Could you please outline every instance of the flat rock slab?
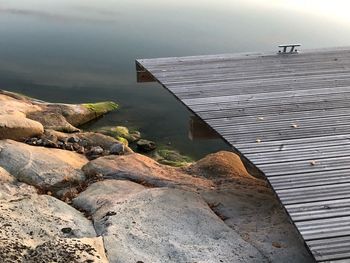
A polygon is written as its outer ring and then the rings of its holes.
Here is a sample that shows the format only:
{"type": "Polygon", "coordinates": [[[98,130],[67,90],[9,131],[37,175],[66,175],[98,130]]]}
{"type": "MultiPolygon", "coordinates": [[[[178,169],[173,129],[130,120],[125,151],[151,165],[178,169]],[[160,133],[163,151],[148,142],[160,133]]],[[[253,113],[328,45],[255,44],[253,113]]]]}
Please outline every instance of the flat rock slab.
{"type": "Polygon", "coordinates": [[[53,149],[31,146],[10,140],[0,140],[0,167],[2,167],[18,180],[37,187],[43,190],[48,190],[54,192],[70,186],[75,183],[81,182],[85,180],[85,174],[79,169],[89,161],[82,155],[73,152],[57,149],[53,149]]]}
{"type": "Polygon", "coordinates": [[[97,182],[91,185],[83,192],[78,195],[73,201],[73,205],[81,210],[88,212],[89,214],[93,214],[102,207],[107,208],[114,203],[118,202],[127,198],[131,195],[137,193],[147,188],[139,184],[130,181],[118,180],[105,180],[103,181],[97,182]]]}
{"type": "MultiPolygon", "coordinates": [[[[89,262],[88,260],[93,260],[91,262],[107,262],[104,253],[102,238],[97,238],[92,223],[81,213],[65,203],[50,196],[44,195],[40,196],[34,193],[21,194],[22,188],[17,188],[11,188],[14,193],[17,189],[17,194],[13,195],[12,198],[4,198],[0,199],[0,220],[1,224],[0,233],[0,262],[89,262]]],[[[6,189],[0,187],[0,198],[2,192],[6,192],[6,189]]]]}
{"type": "Polygon", "coordinates": [[[289,221],[286,214],[281,207],[270,189],[263,186],[242,184],[233,186],[226,185],[226,189],[220,189],[208,191],[200,191],[201,196],[210,206],[224,221],[227,225],[239,233],[241,237],[259,250],[272,263],[312,263],[314,261],[304,245],[301,241],[294,227],[289,221]]]}
{"type": "MultiPolygon", "coordinates": [[[[93,217],[97,234],[103,236],[106,252],[111,263],[160,262],[244,262],[268,262],[261,253],[248,243],[243,240],[235,231],[230,228],[219,218],[212,211],[199,195],[188,191],[165,188],[146,189],[130,195],[124,199],[101,207],[93,217]]],[[[113,199],[113,193],[111,193],[109,199],[113,199]]]]}

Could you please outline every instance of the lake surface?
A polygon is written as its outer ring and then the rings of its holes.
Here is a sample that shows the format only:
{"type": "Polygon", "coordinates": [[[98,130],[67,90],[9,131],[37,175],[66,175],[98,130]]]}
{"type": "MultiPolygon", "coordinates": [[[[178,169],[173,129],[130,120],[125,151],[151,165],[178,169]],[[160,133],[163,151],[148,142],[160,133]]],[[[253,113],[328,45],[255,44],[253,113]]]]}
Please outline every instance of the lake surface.
{"type": "Polygon", "coordinates": [[[222,140],[198,141],[190,141],[187,136],[189,118],[190,114],[182,104],[156,83],[137,85],[134,60],[138,58],[146,58],[255,51],[277,51],[277,45],[285,43],[302,43],[302,48],[313,48],[343,46],[350,46],[350,16],[347,14],[350,8],[348,1],[286,0],[251,1],[247,0],[194,0],[190,1],[130,0],[101,0],[97,1],[75,0],[0,0],[0,88],[19,92],[48,101],[74,103],[112,100],[120,103],[120,110],[112,113],[94,123],[91,128],[107,125],[124,125],[140,130],[145,138],[151,139],[161,144],[170,144],[176,149],[195,158],[199,158],[208,153],[228,148],[222,140]]]}

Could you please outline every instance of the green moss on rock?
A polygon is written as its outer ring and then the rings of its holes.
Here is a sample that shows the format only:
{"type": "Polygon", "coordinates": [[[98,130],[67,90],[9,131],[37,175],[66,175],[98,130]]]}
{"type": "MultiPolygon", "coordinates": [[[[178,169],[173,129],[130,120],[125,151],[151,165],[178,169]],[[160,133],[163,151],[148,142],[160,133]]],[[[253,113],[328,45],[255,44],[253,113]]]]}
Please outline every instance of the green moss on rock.
{"type": "Polygon", "coordinates": [[[109,101],[106,102],[90,103],[81,104],[85,107],[91,111],[97,114],[97,115],[104,114],[111,111],[118,109],[119,106],[115,102],[109,101]]]}
{"type": "Polygon", "coordinates": [[[117,140],[126,146],[128,146],[128,140],[122,137],[116,137],[117,140]]]}
{"type": "Polygon", "coordinates": [[[134,142],[140,139],[141,135],[140,132],[136,131],[132,131],[130,132],[128,128],[123,126],[114,126],[110,127],[103,127],[98,129],[97,132],[99,132],[106,135],[111,136],[117,139],[120,137],[125,139],[130,143],[134,142]]]}
{"type": "Polygon", "coordinates": [[[177,151],[170,149],[162,148],[164,149],[159,149],[155,152],[154,157],[159,163],[176,167],[179,167],[186,166],[193,162],[193,161],[190,157],[182,155],[177,151]]]}

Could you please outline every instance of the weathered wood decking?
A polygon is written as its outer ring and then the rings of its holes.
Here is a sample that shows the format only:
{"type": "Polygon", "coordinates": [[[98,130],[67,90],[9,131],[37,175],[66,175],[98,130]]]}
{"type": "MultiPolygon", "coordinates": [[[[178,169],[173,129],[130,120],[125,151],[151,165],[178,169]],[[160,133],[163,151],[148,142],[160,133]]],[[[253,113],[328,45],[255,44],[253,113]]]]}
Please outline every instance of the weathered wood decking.
{"type": "Polygon", "coordinates": [[[203,120],[254,164],[264,173],[315,259],[320,262],[342,260],[350,263],[350,48],[341,49],[304,51],[298,54],[244,54],[151,59],[141,59],[136,61],[140,81],[149,81],[156,80],[171,92],[193,112],[203,120]]]}

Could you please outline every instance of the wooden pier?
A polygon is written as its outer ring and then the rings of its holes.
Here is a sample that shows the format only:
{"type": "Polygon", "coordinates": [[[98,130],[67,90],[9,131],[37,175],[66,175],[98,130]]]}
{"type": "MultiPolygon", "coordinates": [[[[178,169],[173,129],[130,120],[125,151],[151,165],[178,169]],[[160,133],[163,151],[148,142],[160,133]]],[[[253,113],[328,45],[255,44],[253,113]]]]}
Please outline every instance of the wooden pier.
{"type": "Polygon", "coordinates": [[[157,81],[168,90],[231,145],[248,159],[264,174],[317,262],[350,262],[350,48],[307,50],[297,53],[235,54],[151,59],[141,59],[136,61],[139,81],[157,81]]]}

